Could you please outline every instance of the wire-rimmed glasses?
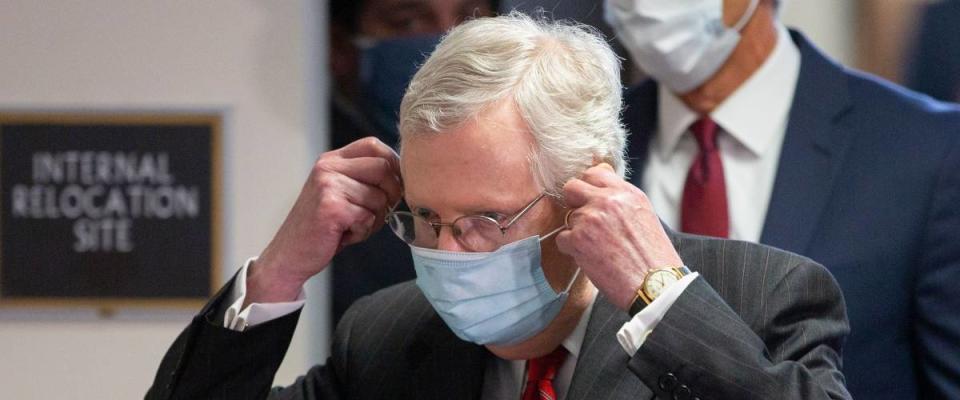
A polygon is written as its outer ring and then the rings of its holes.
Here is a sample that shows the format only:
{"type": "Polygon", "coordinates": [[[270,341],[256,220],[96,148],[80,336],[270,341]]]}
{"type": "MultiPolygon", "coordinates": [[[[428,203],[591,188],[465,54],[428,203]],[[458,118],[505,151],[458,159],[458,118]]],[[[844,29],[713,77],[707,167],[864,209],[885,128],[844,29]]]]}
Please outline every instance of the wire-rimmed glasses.
{"type": "Polygon", "coordinates": [[[542,199],[547,196],[557,197],[551,193],[543,192],[502,224],[494,218],[484,215],[463,215],[448,223],[430,221],[423,217],[407,211],[391,211],[386,216],[386,222],[397,236],[409,245],[425,248],[434,249],[438,247],[440,231],[444,227],[450,227],[453,236],[464,249],[471,252],[490,252],[499,249],[502,245],[507,244],[506,231],[542,199]]]}

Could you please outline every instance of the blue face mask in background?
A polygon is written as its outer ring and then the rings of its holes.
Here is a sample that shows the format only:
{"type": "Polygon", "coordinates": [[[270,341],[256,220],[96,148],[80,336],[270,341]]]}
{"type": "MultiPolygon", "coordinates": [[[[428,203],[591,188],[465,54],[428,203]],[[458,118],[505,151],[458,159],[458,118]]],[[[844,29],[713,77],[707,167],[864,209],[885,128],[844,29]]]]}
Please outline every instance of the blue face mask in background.
{"type": "Polygon", "coordinates": [[[476,344],[509,345],[521,342],[543,331],[558,314],[567,300],[569,291],[580,272],[579,268],[563,292],[556,293],[545,278],[541,263],[540,242],[554,233],[550,233],[542,238],[535,236],[508,244],[493,252],[479,253],[457,252],[411,247],[417,278],[416,283],[434,308],[452,331],[462,339],[476,344]]]}
{"type": "Polygon", "coordinates": [[[365,115],[378,131],[375,135],[386,143],[393,145],[398,141],[397,119],[402,98],[414,74],[440,41],[441,35],[422,35],[390,39],[361,42],[360,65],[361,102],[360,107],[365,115]]]}

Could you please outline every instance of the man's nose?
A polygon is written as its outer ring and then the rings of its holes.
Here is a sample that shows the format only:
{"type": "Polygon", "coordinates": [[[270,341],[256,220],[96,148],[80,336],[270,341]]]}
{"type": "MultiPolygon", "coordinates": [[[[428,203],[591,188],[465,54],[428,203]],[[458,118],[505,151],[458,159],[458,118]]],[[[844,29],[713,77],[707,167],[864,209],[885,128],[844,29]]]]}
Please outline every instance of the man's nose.
{"type": "Polygon", "coordinates": [[[460,252],[468,251],[463,248],[459,241],[456,238],[453,233],[454,227],[452,226],[442,226],[439,231],[438,236],[437,249],[440,250],[460,252]]]}

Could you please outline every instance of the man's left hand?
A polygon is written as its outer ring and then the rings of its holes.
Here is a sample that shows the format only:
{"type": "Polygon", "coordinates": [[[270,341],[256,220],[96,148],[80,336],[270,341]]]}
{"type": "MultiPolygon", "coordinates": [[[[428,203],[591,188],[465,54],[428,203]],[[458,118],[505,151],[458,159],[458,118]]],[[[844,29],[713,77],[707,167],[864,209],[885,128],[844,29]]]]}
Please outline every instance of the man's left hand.
{"type": "Polygon", "coordinates": [[[567,205],[573,212],[569,215],[567,229],[558,234],[556,242],[560,251],[571,256],[596,287],[621,309],[628,310],[647,272],[653,269],[682,266],[683,263],[666,234],[661,223],[645,193],[616,174],[609,164],[601,164],[586,170],[582,177],[572,179],[564,185],[563,194],[567,205]]]}

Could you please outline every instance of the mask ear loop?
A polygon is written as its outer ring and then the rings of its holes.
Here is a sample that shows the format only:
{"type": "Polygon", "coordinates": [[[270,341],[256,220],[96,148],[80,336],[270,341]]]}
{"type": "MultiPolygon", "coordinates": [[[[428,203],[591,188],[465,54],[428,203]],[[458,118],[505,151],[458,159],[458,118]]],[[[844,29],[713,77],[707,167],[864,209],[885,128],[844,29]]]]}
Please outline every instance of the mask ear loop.
{"type": "Polygon", "coordinates": [[[737,31],[740,32],[750,20],[753,16],[759,4],[759,0],[752,0],[747,10],[743,16],[738,21],[733,28],[737,31]]]}
{"type": "Polygon", "coordinates": [[[573,211],[574,210],[569,210],[566,214],[564,218],[564,224],[552,231],[544,235],[540,236],[540,241],[543,241],[565,229],[569,229],[569,218],[573,211]]]}
{"type": "MultiPolygon", "coordinates": [[[[540,238],[541,241],[546,239],[561,231],[570,227],[569,223],[569,219],[573,211],[574,210],[568,210],[564,218],[564,224],[556,229],[548,233],[540,238]]],[[[573,285],[577,280],[582,270],[578,267],[574,275],[564,290],[559,294],[565,294],[569,292],[573,285]]]]}
{"type": "Polygon", "coordinates": [[[569,293],[569,292],[573,285],[577,280],[582,270],[578,267],[573,277],[569,282],[565,289],[564,290],[561,294],[565,293],[569,293]]]}

